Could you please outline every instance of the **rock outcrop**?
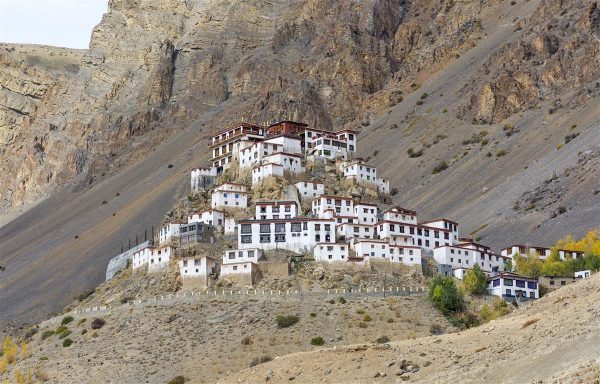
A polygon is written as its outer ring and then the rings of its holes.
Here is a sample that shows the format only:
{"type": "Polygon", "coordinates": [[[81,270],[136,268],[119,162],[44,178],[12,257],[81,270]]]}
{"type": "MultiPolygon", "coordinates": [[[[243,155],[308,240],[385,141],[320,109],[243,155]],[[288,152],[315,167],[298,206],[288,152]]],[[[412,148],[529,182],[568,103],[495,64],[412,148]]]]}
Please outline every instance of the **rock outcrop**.
{"type": "Polygon", "coordinates": [[[600,22],[600,9],[597,2],[592,2],[553,0],[543,0],[530,19],[518,21],[515,28],[522,36],[521,40],[506,45],[497,52],[493,53],[488,61],[475,76],[472,83],[470,100],[464,109],[466,117],[482,123],[492,123],[499,122],[518,112],[539,106],[542,101],[550,101],[556,104],[550,109],[550,114],[563,107],[576,107],[584,104],[600,94],[600,22]],[[566,98],[571,101],[566,106],[560,98],[566,98]]]}

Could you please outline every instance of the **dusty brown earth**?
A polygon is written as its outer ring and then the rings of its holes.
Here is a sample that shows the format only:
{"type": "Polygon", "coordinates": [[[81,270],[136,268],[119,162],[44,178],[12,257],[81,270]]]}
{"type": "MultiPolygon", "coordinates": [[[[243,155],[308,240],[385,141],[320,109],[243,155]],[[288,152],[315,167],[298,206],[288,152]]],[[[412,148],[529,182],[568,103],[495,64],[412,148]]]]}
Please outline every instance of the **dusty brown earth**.
{"type": "MultiPolygon", "coordinates": [[[[422,294],[406,297],[391,297],[353,298],[347,295],[344,303],[339,301],[339,295],[304,294],[281,297],[250,297],[210,296],[184,302],[159,302],[76,316],[74,321],[68,325],[74,345],[65,348],[56,334],[42,341],[40,336],[44,331],[58,328],[63,315],[44,322],[30,346],[32,356],[19,362],[17,367],[23,371],[44,372],[50,383],[164,383],[178,375],[186,376],[189,383],[210,383],[249,366],[256,359],[276,358],[290,353],[318,349],[310,344],[313,337],[323,337],[326,346],[340,346],[348,344],[371,342],[384,334],[393,341],[429,335],[432,323],[438,325],[445,331],[451,331],[455,328],[434,310],[422,294]],[[275,315],[299,315],[299,322],[288,328],[277,328],[275,315]],[[107,321],[104,327],[96,331],[90,330],[90,323],[97,316],[107,321]]],[[[6,376],[0,375],[0,380],[13,377],[14,365],[6,376]]]]}
{"type": "Polygon", "coordinates": [[[297,382],[308,383],[358,383],[371,382],[394,383],[403,381],[421,383],[596,383],[600,378],[600,325],[597,320],[600,313],[600,273],[589,279],[560,289],[506,317],[463,332],[394,342],[384,345],[365,344],[292,354],[229,376],[219,383],[297,382]],[[410,372],[406,365],[418,366],[417,372],[410,372]]]}

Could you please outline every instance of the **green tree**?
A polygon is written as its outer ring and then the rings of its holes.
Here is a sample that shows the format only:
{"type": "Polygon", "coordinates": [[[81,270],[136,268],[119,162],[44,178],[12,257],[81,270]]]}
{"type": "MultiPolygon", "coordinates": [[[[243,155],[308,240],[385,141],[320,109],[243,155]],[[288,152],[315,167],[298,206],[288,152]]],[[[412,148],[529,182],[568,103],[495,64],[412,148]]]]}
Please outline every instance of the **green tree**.
{"type": "Polygon", "coordinates": [[[543,263],[537,255],[531,255],[524,257],[517,253],[514,258],[515,263],[516,267],[516,272],[524,276],[529,277],[537,277],[541,276],[542,271],[543,263]]]}
{"type": "Polygon", "coordinates": [[[542,275],[547,276],[567,276],[566,270],[566,266],[564,261],[560,259],[560,256],[557,249],[553,248],[550,255],[543,261],[542,271],[542,275]]]}
{"type": "Polygon", "coordinates": [[[453,278],[449,277],[444,277],[440,275],[436,275],[431,281],[429,285],[429,299],[442,313],[447,314],[447,313],[460,311],[464,306],[464,302],[463,297],[456,285],[453,278]]]}
{"type": "Polygon", "coordinates": [[[508,272],[512,272],[513,268],[513,263],[511,259],[506,259],[506,261],[504,263],[504,270],[508,272]]]}
{"type": "Polygon", "coordinates": [[[584,268],[579,270],[590,270],[596,272],[600,271],[600,254],[592,253],[590,253],[585,255],[583,264],[584,268]]]}
{"type": "Polygon", "coordinates": [[[483,272],[478,264],[475,264],[473,268],[466,273],[463,280],[463,283],[466,291],[471,294],[482,294],[486,293],[487,289],[487,279],[485,273],[483,272]]]}

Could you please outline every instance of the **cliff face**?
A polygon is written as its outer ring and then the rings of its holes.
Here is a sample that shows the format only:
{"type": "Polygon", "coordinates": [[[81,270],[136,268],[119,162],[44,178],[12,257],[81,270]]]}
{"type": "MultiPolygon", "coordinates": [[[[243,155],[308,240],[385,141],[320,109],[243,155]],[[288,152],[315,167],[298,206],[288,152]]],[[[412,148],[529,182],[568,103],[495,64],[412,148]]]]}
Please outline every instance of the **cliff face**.
{"type": "Polygon", "coordinates": [[[550,101],[554,104],[551,108],[553,112],[565,107],[574,108],[585,104],[600,94],[600,86],[598,82],[600,75],[600,9],[597,2],[550,0],[543,0],[530,19],[517,21],[515,30],[523,30],[521,39],[506,45],[492,55],[477,74],[470,90],[470,100],[466,107],[467,116],[478,122],[489,123],[499,122],[518,112],[540,106],[543,101],[550,101]]]}
{"type": "Polygon", "coordinates": [[[416,77],[468,47],[469,37],[481,27],[476,14],[494,2],[422,2],[411,4],[401,0],[373,0],[356,3],[325,0],[271,2],[249,1],[214,1],[196,2],[178,1],[115,0],[110,2],[109,11],[93,32],[89,50],[84,53],[77,72],[48,76],[34,65],[22,64],[17,76],[26,87],[28,76],[41,78],[31,90],[3,97],[6,108],[1,117],[11,129],[3,129],[3,148],[0,164],[13,177],[0,180],[0,211],[39,199],[67,181],[75,181],[80,188],[92,184],[136,155],[129,144],[135,140],[141,152],[146,143],[160,140],[190,121],[217,107],[223,110],[210,123],[212,130],[241,118],[263,121],[279,118],[295,118],[320,128],[360,124],[367,125],[381,108],[396,103],[404,90],[409,90],[416,77]]]}

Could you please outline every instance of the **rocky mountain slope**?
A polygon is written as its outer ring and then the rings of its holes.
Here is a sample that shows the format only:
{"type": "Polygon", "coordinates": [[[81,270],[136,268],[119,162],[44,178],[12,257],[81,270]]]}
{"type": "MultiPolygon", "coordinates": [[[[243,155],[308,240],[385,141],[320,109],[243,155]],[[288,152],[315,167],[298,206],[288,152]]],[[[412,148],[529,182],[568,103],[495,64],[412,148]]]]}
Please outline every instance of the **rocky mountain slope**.
{"type": "Polygon", "coordinates": [[[461,222],[461,230],[497,248],[509,242],[550,243],[570,232],[577,235],[600,224],[598,90],[599,10],[596,1],[567,0],[406,2],[402,0],[343,2],[329,0],[247,1],[186,1],[114,0],[100,24],[94,29],[89,50],[84,52],[76,74],[72,66],[45,61],[41,69],[17,50],[1,59],[21,62],[20,69],[1,84],[25,83],[29,72],[57,67],[33,82],[46,84],[24,104],[31,105],[27,118],[15,116],[16,95],[1,100],[0,121],[10,124],[11,139],[0,145],[0,168],[8,177],[0,178],[2,264],[7,270],[0,273],[0,325],[11,319],[30,320],[62,307],[72,297],[100,282],[106,262],[129,239],[158,224],[175,199],[186,193],[189,169],[207,161],[206,138],[216,129],[242,119],[260,122],[290,117],[320,128],[361,128],[359,151],[397,187],[396,203],[418,210],[423,219],[445,215],[461,222]],[[432,170],[442,164],[449,167],[434,175],[432,170]]]}

